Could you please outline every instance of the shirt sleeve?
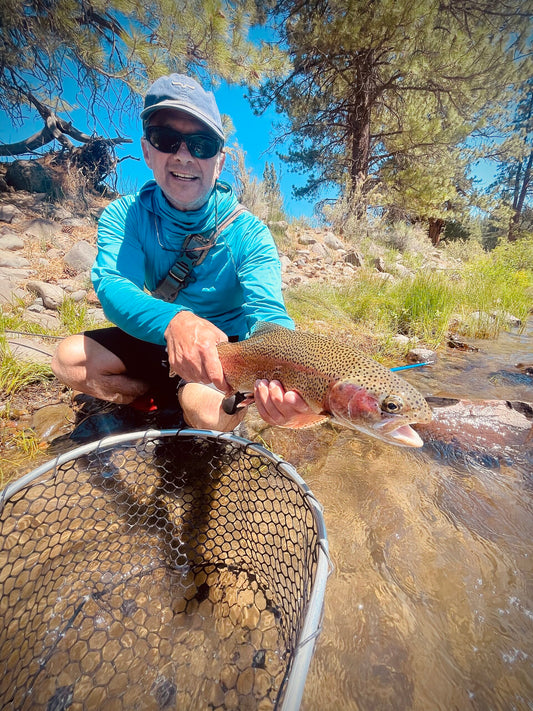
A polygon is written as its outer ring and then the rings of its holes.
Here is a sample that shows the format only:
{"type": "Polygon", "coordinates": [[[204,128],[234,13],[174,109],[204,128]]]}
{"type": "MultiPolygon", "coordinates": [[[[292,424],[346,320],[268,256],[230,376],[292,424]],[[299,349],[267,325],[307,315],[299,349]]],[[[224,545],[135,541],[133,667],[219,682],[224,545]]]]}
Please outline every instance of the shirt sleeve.
{"type": "Polygon", "coordinates": [[[243,305],[250,333],[258,322],[273,322],[294,329],[294,323],[288,314],[284,304],[282,292],[281,266],[276,246],[269,230],[264,223],[249,213],[241,219],[248,221],[240,228],[240,233],[245,236],[238,241],[237,246],[236,262],[237,274],[243,293],[243,305]]]}
{"type": "Polygon", "coordinates": [[[146,341],[162,345],[166,344],[164,333],[169,322],[184,307],[177,304],[163,302],[144,291],[145,275],[145,257],[139,235],[142,228],[143,218],[137,203],[131,197],[116,200],[105,209],[99,221],[98,230],[98,251],[91,275],[95,290],[107,318],[123,330],[133,336],[146,341]]]}

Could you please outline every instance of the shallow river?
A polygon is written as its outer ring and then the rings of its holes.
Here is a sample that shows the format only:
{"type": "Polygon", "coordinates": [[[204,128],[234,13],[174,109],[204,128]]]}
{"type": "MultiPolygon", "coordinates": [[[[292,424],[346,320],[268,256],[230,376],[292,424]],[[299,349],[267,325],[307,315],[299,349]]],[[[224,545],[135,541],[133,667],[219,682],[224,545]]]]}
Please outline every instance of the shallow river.
{"type": "MultiPolygon", "coordinates": [[[[266,427],[259,433],[268,446],[296,467],[323,506],[333,567],[327,586],[323,624],[305,688],[301,711],[504,711],[533,709],[533,446],[511,451],[503,463],[451,455],[450,451],[426,445],[420,450],[397,448],[345,429],[324,425],[300,432],[266,427]]],[[[405,376],[427,396],[506,400],[533,402],[533,382],[514,367],[517,362],[533,363],[533,320],[523,334],[505,333],[496,341],[478,341],[478,352],[447,351],[433,367],[408,371],[405,376]]],[[[61,450],[73,448],[63,440],[61,450]]]]}
{"type": "MultiPolygon", "coordinates": [[[[533,709],[533,463],[527,460],[489,468],[456,458],[452,463],[428,449],[412,450],[396,448],[352,432],[325,427],[294,434],[272,429],[262,434],[275,451],[295,465],[323,505],[334,571],[328,581],[323,626],[305,689],[302,710],[421,711],[533,709]]],[[[409,372],[408,379],[426,395],[533,401],[533,388],[526,378],[512,378],[516,361],[533,359],[533,325],[523,334],[504,334],[496,341],[479,341],[479,352],[448,351],[434,367],[409,372]]]]}

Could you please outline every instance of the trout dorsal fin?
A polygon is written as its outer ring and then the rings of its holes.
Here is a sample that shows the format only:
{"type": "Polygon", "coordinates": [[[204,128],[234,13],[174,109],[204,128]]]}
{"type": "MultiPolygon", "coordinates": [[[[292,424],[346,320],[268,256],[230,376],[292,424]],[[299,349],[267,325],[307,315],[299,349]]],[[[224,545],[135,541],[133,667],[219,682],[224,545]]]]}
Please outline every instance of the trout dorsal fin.
{"type": "Polygon", "coordinates": [[[264,335],[268,333],[279,332],[286,332],[290,330],[284,326],[276,323],[263,321],[258,321],[254,326],[251,333],[251,337],[260,336],[264,335]]]}

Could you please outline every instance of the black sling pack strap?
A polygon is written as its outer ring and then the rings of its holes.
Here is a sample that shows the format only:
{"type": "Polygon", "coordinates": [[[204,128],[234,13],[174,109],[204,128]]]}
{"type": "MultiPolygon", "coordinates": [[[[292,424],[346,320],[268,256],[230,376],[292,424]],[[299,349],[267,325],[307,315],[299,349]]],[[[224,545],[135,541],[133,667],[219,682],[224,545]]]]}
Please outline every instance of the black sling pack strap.
{"type": "Polygon", "coordinates": [[[218,235],[246,209],[242,204],[238,204],[232,213],[214,230],[208,234],[191,234],[186,237],[182,250],[166,276],[152,293],[153,296],[167,302],[174,302],[180,290],[184,288],[194,277],[192,273],[193,268],[201,263],[206,256],[209,250],[216,242],[218,235]]]}

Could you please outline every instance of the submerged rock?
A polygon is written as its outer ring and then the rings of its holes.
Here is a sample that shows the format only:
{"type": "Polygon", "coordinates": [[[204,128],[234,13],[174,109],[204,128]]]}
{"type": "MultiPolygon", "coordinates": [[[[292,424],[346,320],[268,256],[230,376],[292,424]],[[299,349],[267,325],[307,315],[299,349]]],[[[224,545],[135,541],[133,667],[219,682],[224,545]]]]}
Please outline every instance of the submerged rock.
{"type": "Polygon", "coordinates": [[[59,403],[45,406],[36,411],[33,415],[31,423],[32,428],[41,441],[50,442],[55,438],[70,431],[72,429],[75,418],[73,409],[64,403],[59,403]]]}

